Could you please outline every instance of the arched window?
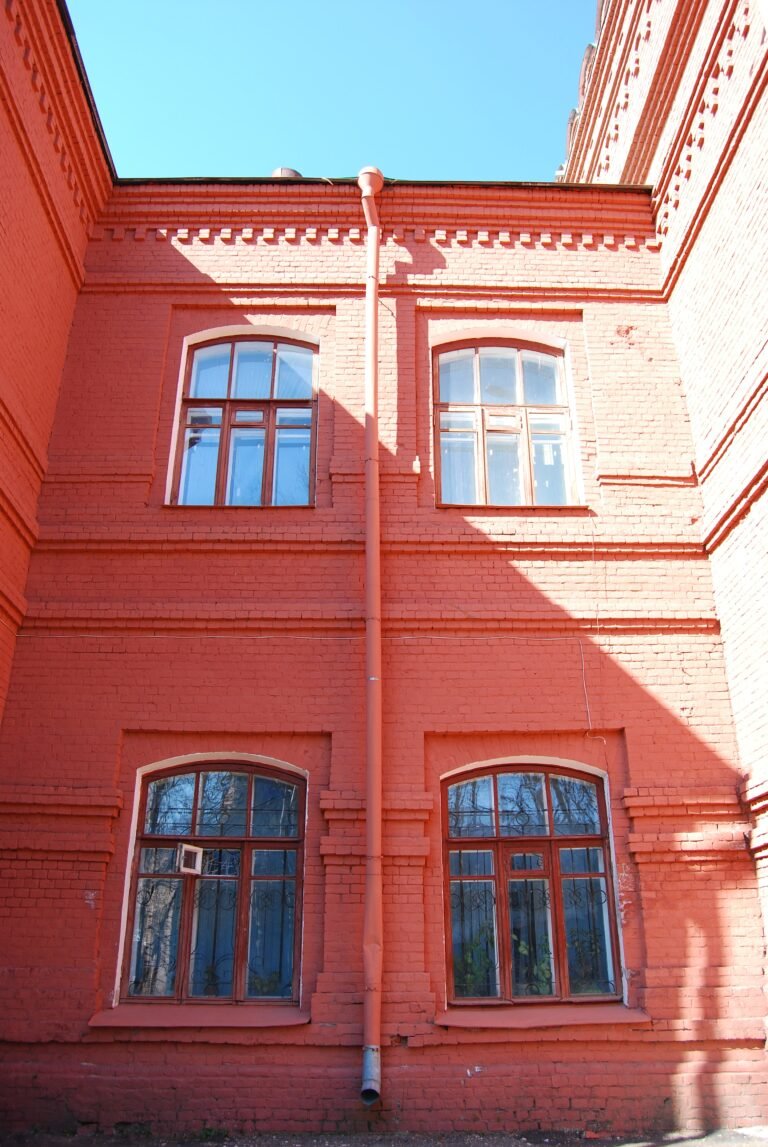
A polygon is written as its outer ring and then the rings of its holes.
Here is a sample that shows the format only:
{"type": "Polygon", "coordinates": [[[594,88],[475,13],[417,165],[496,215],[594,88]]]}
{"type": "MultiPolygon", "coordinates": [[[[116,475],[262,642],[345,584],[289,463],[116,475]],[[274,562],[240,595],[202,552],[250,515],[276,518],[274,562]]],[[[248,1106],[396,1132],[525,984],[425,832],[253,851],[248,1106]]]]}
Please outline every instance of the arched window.
{"type": "Polygon", "coordinates": [[[592,775],[562,772],[548,766],[501,766],[482,774],[456,780],[444,785],[446,900],[450,996],[455,1001],[537,1001],[602,999],[619,995],[616,927],[609,858],[609,845],[603,785],[592,775]]]}
{"type": "Polygon", "coordinates": [[[570,446],[571,418],[566,394],[563,357],[535,349],[483,342],[436,351],[434,365],[435,395],[435,431],[438,502],[443,505],[552,506],[572,504],[575,499],[570,446]]]}
{"type": "Polygon", "coordinates": [[[150,775],[142,789],[131,891],[132,920],[123,985],[123,999],[233,1002],[298,1001],[298,968],[305,785],[295,776],[239,763],[209,764],[150,775]]]}
{"type": "Polygon", "coordinates": [[[189,354],[184,382],[172,500],[184,505],[271,506],[304,506],[312,504],[316,410],[314,375],[316,356],[313,348],[284,340],[245,337],[202,344],[189,354]]]}

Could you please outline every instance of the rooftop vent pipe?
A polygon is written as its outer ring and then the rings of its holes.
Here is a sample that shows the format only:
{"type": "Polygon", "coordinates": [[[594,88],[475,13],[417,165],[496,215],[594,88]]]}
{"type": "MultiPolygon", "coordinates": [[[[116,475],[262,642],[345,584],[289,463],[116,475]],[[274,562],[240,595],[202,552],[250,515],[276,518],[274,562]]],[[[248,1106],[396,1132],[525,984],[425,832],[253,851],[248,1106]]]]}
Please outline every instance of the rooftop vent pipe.
{"type": "Polygon", "coordinates": [[[273,170],[271,174],[271,178],[300,179],[304,177],[295,169],[288,167],[278,167],[273,170]]]}
{"type": "Polygon", "coordinates": [[[375,196],[383,187],[383,175],[375,166],[361,169],[358,179],[367,227],[367,257],[365,311],[365,490],[366,740],[366,867],[363,942],[364,987],[362,1101],[367,1107],[376,1102],[381,1095],[381,1032],[383,921],[382,852],[382,656],[378,396],[378,299],[379,259],[381,232],[375,196]]]}

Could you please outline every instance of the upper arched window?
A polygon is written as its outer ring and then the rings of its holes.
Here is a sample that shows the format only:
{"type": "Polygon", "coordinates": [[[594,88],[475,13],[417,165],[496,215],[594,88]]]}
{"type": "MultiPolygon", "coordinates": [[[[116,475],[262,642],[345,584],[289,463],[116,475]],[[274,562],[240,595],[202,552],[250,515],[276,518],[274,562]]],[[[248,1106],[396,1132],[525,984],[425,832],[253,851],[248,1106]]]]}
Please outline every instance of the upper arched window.
{"type": "Polygon", "coordinates": [[[294,775],[233,762],[182,768],[148,777],[142,789],[131,891],[131,941],[123,981],[124,999],[232,1002],[297,1001],[304,804],[304,783],[294,775]]]}
{"type": "Polygon", "coordinates": [[[572,504],[575,500],[570,445],[571,419],[566,395],[563,356],[528,348],[484,342],[436,351],[434,365],[435,395],[435,428],[438,501],[442,505],[551,506],[572,504]]]}
{"type": "Polygon", "coordinates": [[[449,991],[454,1001],[545,1001],[616,997],[619,993],[616,926],[610,873],[608,832],[603,785],[592,775],[560,772],[551,767],[502,765],[488,772],[444,785],[446,904],[449,945],[449,991]]]}
{"type": "Polygon", "coordinates": [[[277,339],[241,338],[199,345],[189,354],[184,382],[173,490],[176,503],[186,505],[268,506],[303,506],[312,504],[316,412],[315,353],[312,347],[277,339]]]}

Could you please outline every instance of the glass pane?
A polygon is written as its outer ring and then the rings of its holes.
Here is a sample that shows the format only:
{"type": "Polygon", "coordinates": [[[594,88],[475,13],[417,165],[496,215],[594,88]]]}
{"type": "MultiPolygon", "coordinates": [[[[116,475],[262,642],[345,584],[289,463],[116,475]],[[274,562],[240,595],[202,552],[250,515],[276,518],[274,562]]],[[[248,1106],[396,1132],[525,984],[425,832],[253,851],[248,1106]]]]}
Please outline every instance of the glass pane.
{"type": "Polygon", "coordinates": [[[239,410],[234,413],[233,421],[238,424],[253,424],[255,423],[262,424],[264,420],[263,411],[259,410],[239,410]]]}
{"type": "Polygon", "coordinates": [[[205,997],[230,997],[233,989],[234,943],[238,882],[234,880],[212,879],[200,879],[196,882],[192,931],[192,942],[189,991],[192,996],[205,997]]]}
{"type": "Polygon", "coordinates": [[[277,429],[276,436],[273,488],[273,505],[307,505],[309,501],[310,457],[310,443],[311,433],[309,429],[277,429]]]}
{"type": "Polygon", "coordinates": [[[573,835],[596,834],[600,833],[600,826],[596,786],[589,782],[561,776],[552,776],[550,780],[552,793],[554,829],[556,835],[573,835]]]}
{"type": "Polygon", "coordinates": [[[548,825],[546,795],[543,774],[516,773],[498,775],[500,836],[513,836],[547,835],[549,831],[548,825]]]}
{"type": "Polygon", "coordinates": [[[474,351],[470,349],[442,353],[438,359],[439,383],[439,401],[447,403],[471,403],[475,402],[474,385],[474,351]]]}
{"type": "Polygon", "coordinates": [[[548,881],[540,879],[516,879],[508,881],[509,912],[512,949],[512,962],[513,996],[548,996],[554,993],[554,959],[552,939],[548,881]]]}
{"type": "Polygon", "coordinates": [[[295,880],[253,880],[251,886],[247,983],[247,995],[251,997],[268,997],[291,998],[292,992],[295,901],[295,880]]]}
{"type": "Polygon", "coordinates": [[[178,935],[183,881],[166,879],[161,880],[148,878],[138,880],[135,910],[129,986],[129,995],[152,996],[174,995],[178,945],[178,935]]]}
{"type": "Polygon", "coordinates": [[[453,411],[444,411],[440,413],[440,428],[443,430],[469,430],[474,431],[476,428],[476,416],[474,412],[470,411],[463,412],[453,411]]]}
{"type": "Polygon", "coordinates": [[[276,411],[276,422],[278,426],[292,425],[293,426],[311,426],[311,409],[304,407],[299,408],[281,408],[276,411]]]}
{"type": "Polygon", "coordinates": [[[140,851],[139,870],[144,873],[175,873],[177,869],[177,848],[142,848],[140,851]]]}
{"type": "Polygon", "coordinates": [[[256,837],[294,837],[298,835],[298,791],[296,786],[285,782],[263,777],[255,777],[253,787],[253,796],[251,832],[256,837]]]}
{"type": "Polygon", "coordinates": [[[195,428],[185,429],[179,492],[179,503],[183,505],[213,505],[215,500],[215,491],[219,448],[220,428],[195,428]]]}
{"type": "Polygon", "coordinates": [[[195,779],[194,774],[182,774],[150,782],[148,789],[144,832],[148,834],[179,835],[188,835],[191,830],[192,809],[195,779]]]}
{"type": "Polygon", "coordinates": [[[450,881],[450,887],[454,989],[455,997],[497,997],[499,993],[499,975],[496,936],[494,886],[492,881],[450,881]]]}
{"type": "Polygon", "coordinates": [[[235,350],[233,397],[240,399],[269,399],[270,395],[273,353],[272,343],[254,342],[237,344],[235,350]]]}
{"type": "Polygon", "coordinates": [[[246,832],[246,815],[248,775],[223,771],[203,773],[202,790],[198,812],[198,834],[202,836],[244,836],[246,832]]]}
{"type": "Polygon", "coordinates": [[[558,403],[558,366],[559,360],[551,356],[530,352],[523,352],[522,357],[525,403],[529,405],[552,405],[558,403]]]}
{"type": "Polygon", "coordinates": [[[562,873],[600,873],[604,871],[603,849],[599,848],[591,848],[575,849],[561,848],[560,853],[560,867],[562,873]]]}
{"type": "Polygon", "coordinates": [[[266,850],[254,850],[252,861],[252,872],[254,876],[277,876],[296,875],[296,852],[292,850],[280,850],[276,849],[266,850]]]}
{"type": "Polygon", "coordinates": [[[520,477],[519,454],[519,435],[493,432],[486,435],[486,452],[488,491],[488,505],[520,505],[522,501],[520,477]]]}
{"type": "Polygon", "coordinates": [[[312,397],[312,374],[314,355],[310,349],[280,344],[277,351],[277,363],[276,398],[284,400],[289,399],[307,399],[312,397]]]}
{"type": "Polygon", "coordinates": [[[493,785],[491,776],[487,776],[451,785],[448,790],[448,815],[449,825],[448,836],[453,837],[485,837],[495,835],[493,785]]]}
{"type": "Polygon", "coordinates": [[[240,876],[240,849],[204,849],[203,853],[202,874],[206,876],[240,876]]]}
{"type": "Polygon", "coordinates": [[[512,853],[509,859],[509,866],[512,871],[542,870],[544,866],[544,861],[543,854],[535,853],[512,853]]]}
{"type": "Polygon", "coordinates": [[[231,432],[226,501],[228,505],[240,505],[259,506],[262,502],[262,490],[264,455],[265,431],[258,429],[236,429],[231,432]]]}
{"type": "Polygon", "coordinates": [[[566,478],[566,452],[565,437],[561,432],[551,433],[537,432],[537,423],[531,419],[534,481],[534,502],[538,505],[567,505],[569,500],[566,478]]]}
{"type": "Polygon", "coordinates": [[[230,344],[202,348],[195,352],[190,389],[190,396],[194,398],[226,398],[231,347],[230,344]]]}
{"type": "Polygon", "coordinates": [[[449,859],[451,876],[464,876],[468,877],[493,875],[494,871],[493,858],[493,853],[489,851],[467,851],[451,850],[449,859]]]}
{"type": "Polygon", "coordinates": [[[503,348],[481,348],[479,352],[480,386],[481,402],[485,404],[498,404],[513,405],[516,401],[516,352],[503,348]]]}
{"type": "Polygon", "coordinates": [[[610,946],[606,881],[601,878],[569,878],[562,881],[563,899],[570,991],[572,995],[614,994],[616,989],[610,946]]]}
{"type": "Polygon", "coordinates": [[[441,449],[441,500],[445,503],[464,505],[478,505],[476,474],[477,435],[473,433],[460,433],[441,433],[440,439],[441,449]]]}

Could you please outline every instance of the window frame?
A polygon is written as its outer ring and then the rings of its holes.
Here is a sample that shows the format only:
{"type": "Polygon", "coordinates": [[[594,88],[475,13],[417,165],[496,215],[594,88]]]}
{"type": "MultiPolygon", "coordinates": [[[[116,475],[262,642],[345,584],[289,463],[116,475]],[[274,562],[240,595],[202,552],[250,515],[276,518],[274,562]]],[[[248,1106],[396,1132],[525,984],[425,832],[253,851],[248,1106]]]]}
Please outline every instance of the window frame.
{"type": "Polygon", "coordinates": [[[468,508],[480,510],[509,509],[533,510],[572,507],[578,503],[575,467],[573,417],[566,370],[566,355],[562,349],[536,342],[488,336],[480,338],[471,338],[435,345],[432,349],[433,446],[437,508],[468,508]],[[516,396],[525,397],[522,388],[522,355],[527,352],[547,356],[556,363],[556,381],[559,403],[549,405],[538,403],[481,403],[480,398],[479,375],[479,351],[487,347],[516,353],[516,396]],[[450,502],[443,498],[442,434],[452,432],[441,428],[441,414],[471,412],[476,413],[476,427],[471,432],[476,436],[475,483],[477,502],[450,502]],[[490,502],[486,446],[488,437],[501,431],[487,426],[490,415],[519,418],[520,449],[519,453],[521,501],[517,502],[490,502]],[[564,482],[567,500],[554,503],[536,501],[532,444],[534,436],[530,425],[532,417],[557,419],[563,423],[562,437],[564,482]],[[461,350],[474,350],[473,378],[476,401],[470,403],[442,401],[440,397],[440,360],[442,356],[461,350]]]}
{"type": "Polygon", "coordinates": [[[141,777],[138,809],[127,892],[126,938],[121,969],[119,999],[120,1005],[157,1007],[173,1004],[189,1007],[299,1007],[301,1000],[301,966],[307,782],[301,774],[250,761],[214,759],[155,770],[141,777]],[[191,991],[192,937],[196,885],[207,876],[179,870],[155,873],[161,880],[164,876],[180,880],[181,892],[177,938],[178,952],[174,992],[150,995],[130,991],[136,925],[138,884],[142,877],[141,854],[147,848],[181,849],[189,845],[202,849],[238,849],[241,855],[234,926],[232,991],[230,995],[193,995],[191,991]],[[248,995],[246,991],[248,964],[250,891],[252,883],[261,877],[253,873],[252,857],[256,851],[293,851],[295,855],[292,962],[291,996],[248,995]],[[245,807],[246,831],[240,835],[199,834],[197,826],[203,775],[211,773],[245,773],[249,778],[245,807]],[[254,777],[275,780],[295,787],[297,795],[296,835],[258,837],[248,831],[251,806],[249,798],[254,777]],[[189,833],[149,833],[146,829],[147,805],[151,783],[191,774],[195,777],[189,833]]]}
{"type": "MultiPolygon", "coordinates": [[[[453,774],[443,780],[441,786],[443,888],[446,967],[446,1001],[450,1008],[516,1008],[590,1005],[621,1001],[623,997],[622,962],[614,874],[612,839],[604,779],[601,775],[559,765],[515,760],[453,774]],[[550,786],[546,779],[548,830],[546,834],[505,835],[499,832],[500,809],[496,799],[494,811],[495,831],[493,835],[450,836],[449,789],[455,785],[510,774],[540,774],[587,782],[595,787],[600,831],[593,834],[555,834],[553,801],[549,798],[550,786]],[[569,992],[567,940],[562,888],[563,879],[574,878],[575,873],[562,871],[559,851],[571,848],[601,848],[603,853],[603,871],[580,873],[583,878],[604,878],[608,926],[606,934],[612,966],[615,991],[589,994],[569,992]],[[451,884],[458,878],[451,870],[450,855],[451,851],[488,852],[493,853],[493,875],[476,874],[476,879],[493,880],[495,940],[499,992],[496,996],[458,995],[455,981],[451,884]],[[548,879],[551,911],[550,922],[555,990],[549,995],[514,993],[512,981],[513,966],[507,883],[511,879],[508,858],[513,854],[544,854],[542,868],[522,870],[537,879],[548,879]]],[[[473,879],[462,874],[461,880],[473,879]]]]}
{"type": "Polygon", "coordinates": [[[318,347],[314,343],[277,334],[255,332],[251,334],[235,334],[210,337],[187,347],[175,429],[176,436],[169,504],[192,509],[307,509],[315,506],[318,403],[318,347]],[[274,503],[274,466],[278,408],[309,410],[310,421],[310,449],[307,503],[274,503]],[[221,408],[221,420],[213,503],[187,502],[181,500],[181,482],[185,451],[185,435],[190,426],[188,411],[214,407],[221,408]],[[265,434],[260,503],[241,504],[226,501],[231,451],[231,433],[238,425],[235,414],[248,411],[263,413],[264,421],[259,427],[253,422],[240,424],[242,429],[264,428],[265,434]],[[270,380],[270,397],[253,399],[231,397],[237,346],[255,343],[272,344],[272,362],[270,380]],[[279,346],[297,347],[312,352],[312,372],[311,397],[302,399],[283,399],[274,397],[279,346]],[[196,355],[215,346],[230,349],[227,377],[227,395],[222,398],[194,397],[190,395],[196,355]]]}

